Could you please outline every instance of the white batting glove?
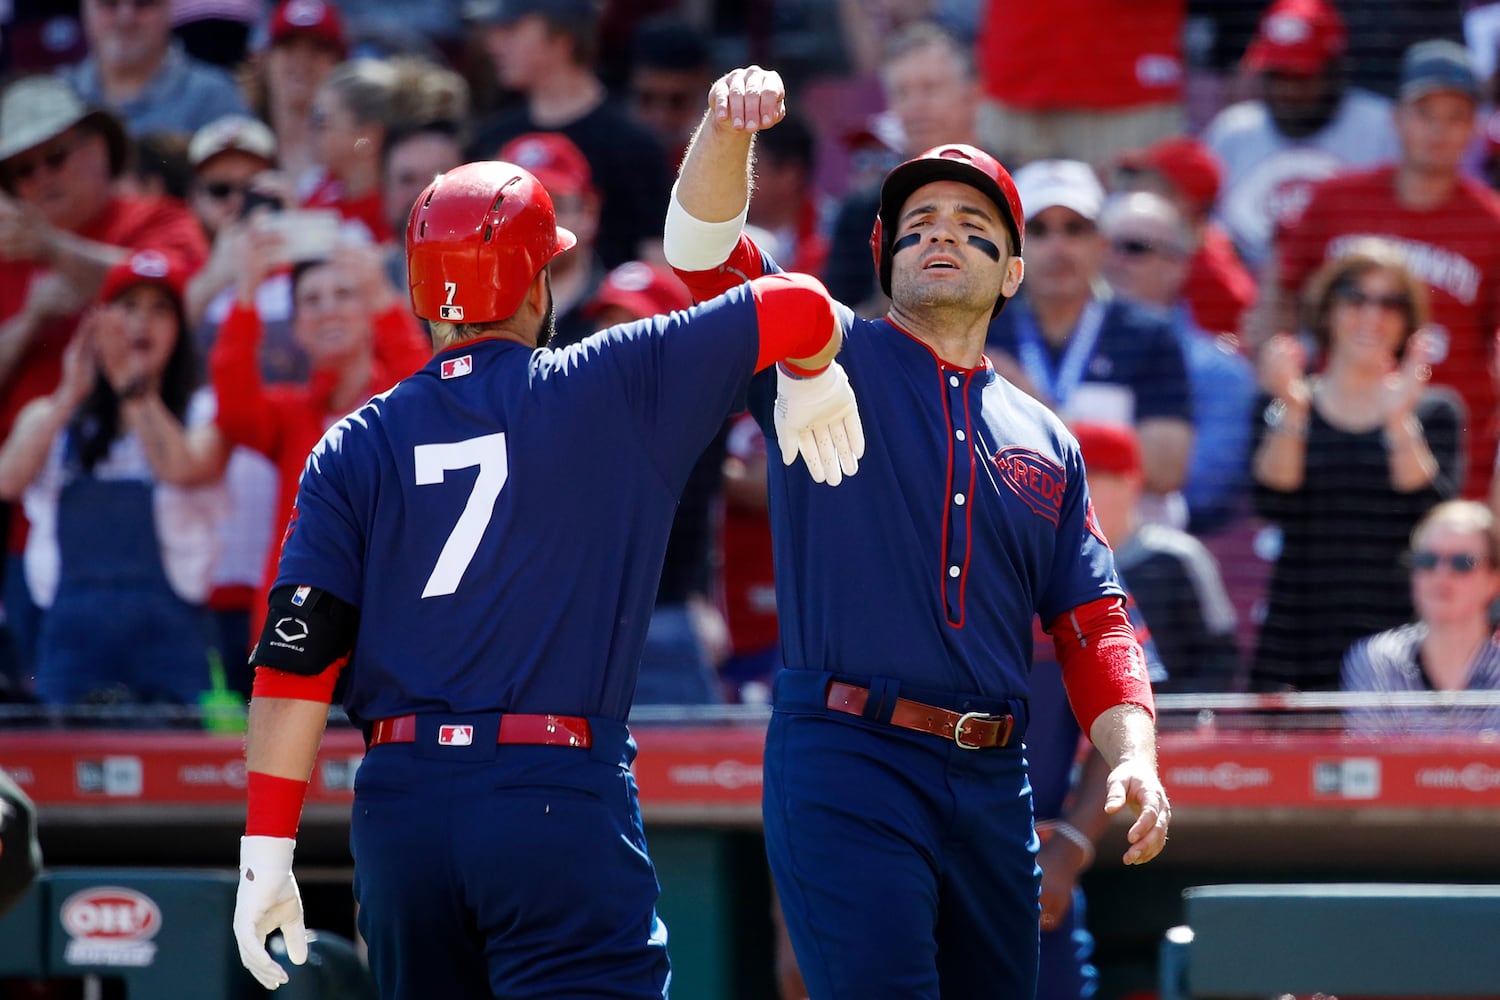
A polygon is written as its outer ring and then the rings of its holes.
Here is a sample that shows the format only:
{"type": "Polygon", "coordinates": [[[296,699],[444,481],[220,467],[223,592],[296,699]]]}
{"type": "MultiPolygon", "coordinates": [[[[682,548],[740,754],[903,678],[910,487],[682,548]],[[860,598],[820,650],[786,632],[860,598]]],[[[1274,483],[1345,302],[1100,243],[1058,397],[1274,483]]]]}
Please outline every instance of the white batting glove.
{"type": "Polygon", "coordinates": [[[241,837],[240,875],[233,921],[233,928],[242,963],[266,989],[273,990],[290,980],[286,972],[267,952],[265,945],[267,934],[278,929],[283,933],[288,958],[296,965],[304,964],[308,957],[307,936],[299,890],[292,872],[292,859],[295,846],[295,839],[263,836],[241,837]]]}
{"type": "Polygon", "coordinates": [[[864,455],[865,440],[854,394],[844,369],[835,361],[816,376],[801,378],[790,375],[779,364],[777,370],[778,391],[774,411],[774,423],[784,465],[791,466],[800,452],[814,481],[834,486],[858,471],[858,459],[864,455]]]}

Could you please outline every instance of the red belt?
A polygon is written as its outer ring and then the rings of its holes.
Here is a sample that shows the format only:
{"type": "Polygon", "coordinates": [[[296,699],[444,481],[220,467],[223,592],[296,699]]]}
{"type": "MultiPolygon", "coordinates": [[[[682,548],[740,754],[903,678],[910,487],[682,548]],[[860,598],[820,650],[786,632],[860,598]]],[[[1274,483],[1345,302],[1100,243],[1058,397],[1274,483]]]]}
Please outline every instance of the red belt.
{"type": "MultiPolygon", "coordinates": [[[[496,743],[590,748],[592,743],[591,725],[586,718],[545,714],[505,714],[501,716],[496,743]]],[[[410,743],[416,741],[417,715],[406,715],[376,721],[372,726],[369,747],[389,743],[410,743]]],[[[437,733],[438,745],[465,746],[473,742],[473,727],[465,724],[440,724],[437,733]]]]}
{"type": "MultiPolygon", "coordinates": [[[[963,749],[976,749],[1006,747],[1014,729],[1014,716],[974,712],[960,713],[897,697],[889,721],[892,725],[935,735],[954,742],[963,749]]],[[[871,692],[866,688],[841,682],[831,682],[827,691],[826,705],[829,709],[853,715],[863,715],[871,692]]]]}

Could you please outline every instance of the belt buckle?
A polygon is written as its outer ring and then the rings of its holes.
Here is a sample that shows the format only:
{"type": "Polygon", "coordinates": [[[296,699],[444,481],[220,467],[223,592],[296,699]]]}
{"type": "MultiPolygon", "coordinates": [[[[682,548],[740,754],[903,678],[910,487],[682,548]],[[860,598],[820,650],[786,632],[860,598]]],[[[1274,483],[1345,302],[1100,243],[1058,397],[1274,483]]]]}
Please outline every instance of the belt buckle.
{"type": "Polygon", "coordinates": [[[953,738],[955,743],[959,748],[967,750],[980,750],[985,748],[979,744],[965,742],[962,735],[964,727],[971,721],[984,721],[991,722],[999,720],[989,713],[973,711],[962,714],[955,725],[953,738]]]}

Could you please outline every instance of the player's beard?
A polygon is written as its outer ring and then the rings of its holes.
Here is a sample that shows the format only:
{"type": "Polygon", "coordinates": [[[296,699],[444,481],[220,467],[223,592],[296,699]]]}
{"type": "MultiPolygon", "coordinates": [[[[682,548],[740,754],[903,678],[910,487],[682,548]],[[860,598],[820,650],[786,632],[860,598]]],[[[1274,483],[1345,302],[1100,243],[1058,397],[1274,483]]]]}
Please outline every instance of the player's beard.
{"type": "Polygon", "coordinates": [[[916,308],[924,311],[970,313],[977,309],[991,310],[999,295],[990,296],[988,292],[979,288],[974,274],[968,274],[964,282],[924,282],[920,280],[921,272],[897,270],[893,275],[892,298],[908,309],[916,308]]]}
{"type": "Polygon", "coordinates": [[[555,303],[550,282],[550,273],[545,276],[547,295],[547,309],[537,333],[537,347],[542,348],[547,346],[554,338],[556,334],[556,320],[555,303]]]}

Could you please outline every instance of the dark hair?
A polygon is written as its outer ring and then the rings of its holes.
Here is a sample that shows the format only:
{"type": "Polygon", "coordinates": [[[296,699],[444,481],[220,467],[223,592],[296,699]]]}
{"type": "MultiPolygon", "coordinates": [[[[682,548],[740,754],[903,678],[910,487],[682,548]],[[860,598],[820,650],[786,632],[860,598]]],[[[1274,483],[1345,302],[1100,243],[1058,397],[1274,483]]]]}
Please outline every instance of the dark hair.
{"type": "MultiPolygon", "coordinates": [[[[106,458],[113,443],[120,434],[119,396],[101,371],[93,389],[70,421],[69,432],[76,445],[78,460],[85,471],[91,472],[97,464],[106,458]]],[[[177,337],[163,373],[160,394],[163,403],[179,421],[185,420],[190,399],[200,380],[198,361],[180,301],[176,302],[177,337]]]]}
{"type": "Polygon", "coordinates": [[[187,198],[193,175],[188,156],[190,137],[183,133],[173,132],[159,132],[141,136],[136,141],[126,169],[142,183],[158,181],[166,194],[180,201],[187,198]]]}
{"type": "Polygon", "coordinates": [[[296,295],[300,285],[308,273],[317,268],[332,266],[334,261],[329,258],[321,258],[317,259],[298,261],[292,267],[290,277],[290,288],[294,314],[296,309],[296,295]]]}
{"type": "Polygon", "coordinates": [[[1354,241],[1337,256],[1329,261],[1308,280],[1302,306],[1304,326],[1312,333],[1325,357],[1331,346],[1330,318],[1338,296],[1356,285],[1361,278],[1370,273],[1381,272],[1392,275],[1410,304],[1407,310],[1405,332],[1395,354],[1400,357],[1412,335],[1427,322],[1429,306],[1427,288],[1407,267],[1402,250],[1387,240],[1371,237],[1354,241]]]}
{"type": "Polygon", "coordinates": [[[710,48],[706,37],[690,23],[674,15],[666,14],[652,17],[641,22],[636,29],[632,54],[632,68],[643,68],[666,71],[711,71],[712,63],[710,48]]]}
{"type": "Polygon", "coordinates": [[[976,77],[976,67],[973,47],[962,43],[954,34],[935,22],[927,21],[916,21],[902,28],[886,39],[883,49],[884,64],[889,64],[914,52],[933,45],[941,46],[947,49],[958,66],[963,77],[970,80],[976,77]]]}
{"type": "Polygon", "coordinates": [[[600,35],[601,3],[589,4],[587,11],[550,9],[540,12],[550,36],[565,35],[573,41],[572,59],[575,65],[592,69],[599,60],[600,48],[600,35]]]}
{"type": "Polygon", "coordinates": [[[467,131],[461,122],[450,120],[435,120],[402,126],[388,132],[382,145],[382,160],[383,168],[388,165],[392,151],[409,140],[419,137],[431,135],[451,139],[462,151],[467,144],[467,131]]]}

